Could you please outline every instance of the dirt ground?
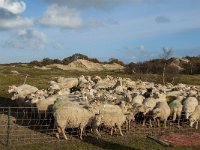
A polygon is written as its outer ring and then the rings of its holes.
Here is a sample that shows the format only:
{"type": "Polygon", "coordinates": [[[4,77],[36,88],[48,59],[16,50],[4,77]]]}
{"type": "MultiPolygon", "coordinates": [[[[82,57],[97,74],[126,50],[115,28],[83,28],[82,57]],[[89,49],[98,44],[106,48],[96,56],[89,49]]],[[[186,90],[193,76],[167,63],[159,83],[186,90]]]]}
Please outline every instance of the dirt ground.
{"type": "Polygon", "coordinates": [[[171,145],[177,147],[183,147],[196,146],[200,145],[200,133],[196,133],[192,132],[191,134],[191,132],[187,133],[175,133],[171,132],[165,135],[163,135],[159,138],[167,142],[171,145]]]}

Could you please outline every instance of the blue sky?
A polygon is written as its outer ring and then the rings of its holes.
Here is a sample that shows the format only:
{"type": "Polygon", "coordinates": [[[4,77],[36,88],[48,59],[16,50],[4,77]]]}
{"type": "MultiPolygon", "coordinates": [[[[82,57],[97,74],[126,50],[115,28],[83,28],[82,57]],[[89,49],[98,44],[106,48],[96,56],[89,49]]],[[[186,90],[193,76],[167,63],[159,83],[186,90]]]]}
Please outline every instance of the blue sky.
{"type": "Polygon", "coordinates": [[[160,57],[162,54],[162,48],[172,48],[174,57],[182,57],[188,55],[193,56],[200,55],[200,0],[0,0],[0,63],[23,62],[28,62],[32,60],[40,60],[46,57],[62,59],[75,53],[80,53],[103,60],[107,60],[114,57],[120,59],[125,62],[138,62],[160,57]]]}

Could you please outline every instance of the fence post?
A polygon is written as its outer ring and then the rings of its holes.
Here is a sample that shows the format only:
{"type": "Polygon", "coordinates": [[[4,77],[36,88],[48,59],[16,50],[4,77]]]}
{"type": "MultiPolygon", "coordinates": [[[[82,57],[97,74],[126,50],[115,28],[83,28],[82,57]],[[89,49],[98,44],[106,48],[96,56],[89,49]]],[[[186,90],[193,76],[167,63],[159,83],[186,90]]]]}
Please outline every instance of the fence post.
{"type": "Polygon", "coordinates": [[[11,109],[12,108],[8,107],[8,117],[7,130],[7,137],[5,138],[7,138],[6,142],[6,146],[9,147],[10,147],[10,143],[11,145],[10,140],[10,121],[11,109]]]}

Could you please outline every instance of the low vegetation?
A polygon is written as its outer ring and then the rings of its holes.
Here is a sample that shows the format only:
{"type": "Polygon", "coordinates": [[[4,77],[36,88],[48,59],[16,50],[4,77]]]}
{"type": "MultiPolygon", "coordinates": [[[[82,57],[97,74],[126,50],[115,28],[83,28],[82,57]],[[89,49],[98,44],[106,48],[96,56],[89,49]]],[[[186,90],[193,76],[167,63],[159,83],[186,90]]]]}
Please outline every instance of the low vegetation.
{"type": "MultiPolygon", "coordinates": [[[[18,85],[23,84],[27,74],[28,76],[26,83],[37,87],[46,89],[49,81],[59,76],[68,77],[77,77],[81,75],[89,75],[93,76],[98,75],[104,77],[107,75],[126,77],[128,77],[134,80],[139,80],[153,82],[158,83],[162,83],[162,69],[163,65],[162,60],[152,60],[152,61],[141,63],[135,64],[131,64],[127,65],[125,71],[116,71],[86,72],[70,71],[66,71],[58,69],[45,70],[41,70],[34,68],[35,62],[33,62],[30,64],[18,64],[0,65],[0,106],[9,106],[6,100],[8,100],[11,96],[7,91],[9,85],[18,85]],[[19,74],[12,73],[13,70],[18,72],[19,74]],[[159,65],[155,65],[156,62],[159,65]],[[157,71],[151,71],[155,69],[157,71]]],[[[11,149],[35,149],[33,150],[42,149],[104,149],[152,149],[183,149],[183,148],[179,148],[165,147],[151,140],[144,137],[138,137],[128,134],[124,137],[115,136],[113,137],[109,136],[101,139],[97,139],[93,137],[88,137],[81,141],[77,138],[73,138],[69,142],[63,141],[59,142],[55,142],[55,144],[50,143],[29,145],[27,146],[14,147],[11,149]]],[[[200,58],[195,56],[195,61],[193,62],[192,73],[191,72],[191,66],[188,66],[188,70],[184,72],[178,73],[173,74],[172,78],[168,72],[167,76],[170,80],[165,81],[171,81],[173,77],[173,84],[181,83],[193,85],[200,85],[200,75],[198,72],[198,65],[200,58]]],[[[193,147],[189,148],[184,148],[189,150],[192,149],[199,149],[200,147],[193,147]]],[[[67,65],[71,60],[65,60],[67,65]]],[[[119,61],[111,59],[112,62],[119,61]]],[[[0,146],[0,150],[1,149],[5,148],[0,146]]],[[[60,62],[59,59],[55,61],[60,62]]],[[[39,61],[39,66],[41,65],[39,61]]]]}

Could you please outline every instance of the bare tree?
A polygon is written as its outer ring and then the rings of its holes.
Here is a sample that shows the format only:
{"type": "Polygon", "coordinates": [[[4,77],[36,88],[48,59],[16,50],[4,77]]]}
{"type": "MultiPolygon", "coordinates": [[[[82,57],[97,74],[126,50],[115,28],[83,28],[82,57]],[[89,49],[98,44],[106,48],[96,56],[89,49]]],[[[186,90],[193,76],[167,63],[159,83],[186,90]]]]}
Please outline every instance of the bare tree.
{"type": "Polygon", "coordinates": [[[172,48],[168,49],[169,48],[164,48],[162,49],[163,53],[162,58],[164,61],[163,71],[162,76],[163,83],[165,86],[165,74],[166,70],[167,60],[171,58],[172,54],[172,48]]]}

